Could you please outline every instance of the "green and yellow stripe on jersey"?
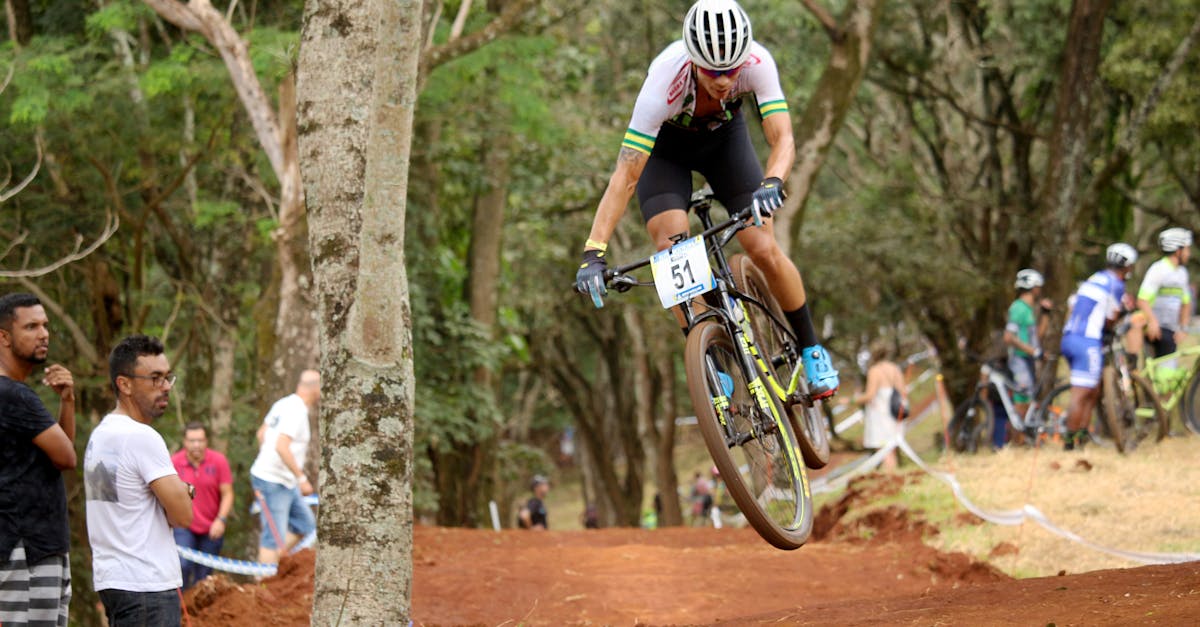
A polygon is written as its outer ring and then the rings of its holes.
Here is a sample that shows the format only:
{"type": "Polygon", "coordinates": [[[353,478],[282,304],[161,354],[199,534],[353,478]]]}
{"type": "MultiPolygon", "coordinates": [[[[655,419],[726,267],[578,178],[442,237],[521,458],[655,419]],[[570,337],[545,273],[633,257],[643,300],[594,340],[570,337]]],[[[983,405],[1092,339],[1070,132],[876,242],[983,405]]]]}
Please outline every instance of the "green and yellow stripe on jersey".
{"type": "Polygon", "coordinates": [[[764,102],[759,104],[760,116],[764,119],[770,115],[781,112],[787,112],[787,105],[784,99],[764,102]]]}
{"type": "Polygon", "coordinates": [[[625,134],[622,143],[622,148],[629,148],[645,154],[650,155],[654,147],[656,139],[655,137],[638,132],[631,128],[628,128],[625,134]]]}

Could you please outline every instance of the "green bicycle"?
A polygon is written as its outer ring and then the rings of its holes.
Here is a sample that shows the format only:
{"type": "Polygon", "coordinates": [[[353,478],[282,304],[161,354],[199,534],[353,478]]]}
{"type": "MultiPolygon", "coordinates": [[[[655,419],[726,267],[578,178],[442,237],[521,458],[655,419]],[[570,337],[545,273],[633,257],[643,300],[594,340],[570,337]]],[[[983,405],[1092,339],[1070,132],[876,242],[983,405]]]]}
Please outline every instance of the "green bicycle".
{"type": "Polygon", "coordinates": [[[1159,357],[1146,357],[1142,373],[1151,383],[1163,409],[1169,415],[1177,409],[1181,424],[1192,433],[1200,434],[1200,377],[1196,376],[1200,373],[1200,345],[1196,345],[1159,357]],[[1172,366],[1179,360],[1192,362],[1190,366],[1172,366]]]}

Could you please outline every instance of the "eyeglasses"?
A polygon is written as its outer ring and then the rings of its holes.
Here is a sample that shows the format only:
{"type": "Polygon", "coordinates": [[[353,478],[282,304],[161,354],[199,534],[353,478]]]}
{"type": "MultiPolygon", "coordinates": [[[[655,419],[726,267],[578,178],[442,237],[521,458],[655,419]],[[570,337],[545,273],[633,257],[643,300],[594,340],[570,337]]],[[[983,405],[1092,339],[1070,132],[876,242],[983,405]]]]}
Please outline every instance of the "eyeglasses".
{"type": "Polygon", "coordinates": [[[127,374],[121,375],[129,378],[149,380],[154,387],[164,387],[164,383],[173,386],[177,379],[177,375],[173,373],[171,374],[163,375],[159,374],[149,375],[141,375],[127,374]]]}
{"type": "Polygon", "coordinates": [[[722,70],[713,70],[698,66],[696,67],[701,73],[710,78],[717,78],[728,75],[731,76],[735,75],[741,70],[741,65],[730,69],[722,70]]]}

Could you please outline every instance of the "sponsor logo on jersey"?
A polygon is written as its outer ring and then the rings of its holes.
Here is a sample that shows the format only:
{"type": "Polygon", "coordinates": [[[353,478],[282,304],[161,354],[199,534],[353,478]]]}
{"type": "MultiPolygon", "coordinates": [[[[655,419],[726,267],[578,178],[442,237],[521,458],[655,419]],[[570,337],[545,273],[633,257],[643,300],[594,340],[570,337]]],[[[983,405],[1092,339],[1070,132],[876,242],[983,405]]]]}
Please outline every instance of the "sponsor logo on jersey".
{"type": "Polygon", "coordinates": [[[686,62],[677,73],[669,86],[667,96],[667,104],[672,105],[683,93],[686,87],[688,77],[691,64],[690,62],[686,62]]]}

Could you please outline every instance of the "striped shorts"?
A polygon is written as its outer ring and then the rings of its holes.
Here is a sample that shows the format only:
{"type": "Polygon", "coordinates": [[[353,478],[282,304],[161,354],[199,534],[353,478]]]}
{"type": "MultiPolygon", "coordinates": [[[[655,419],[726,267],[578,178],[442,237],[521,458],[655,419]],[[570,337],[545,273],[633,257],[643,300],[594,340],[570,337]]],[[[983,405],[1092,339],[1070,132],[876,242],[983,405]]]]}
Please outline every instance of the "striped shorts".
{"type": "Polygon", "coordinates": [[[7,627],[66,627],[71,590],[69,557],[65,554],[47,556],[34,565],[27,564],[24,543],[18,542],[9,556],[7,562],[0,562],[0,625],[7,627]]]}

